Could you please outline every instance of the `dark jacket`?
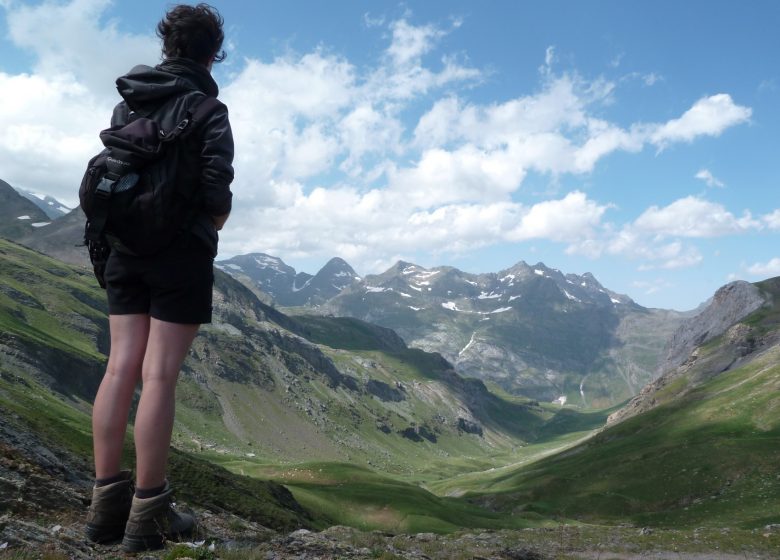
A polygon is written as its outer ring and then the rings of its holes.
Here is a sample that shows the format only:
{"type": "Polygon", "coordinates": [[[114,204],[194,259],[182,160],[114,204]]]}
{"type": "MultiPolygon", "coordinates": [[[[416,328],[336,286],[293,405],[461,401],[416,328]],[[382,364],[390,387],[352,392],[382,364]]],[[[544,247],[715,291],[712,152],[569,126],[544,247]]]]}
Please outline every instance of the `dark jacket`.
{"type": "MultiPolygon", "coordinates": [[[[130,111],[155,120],[163,131],[170,130],[183,120],[187,112],[197,100],[205,95],[216,97],[219,91],[216,83],[205,67],[188,59],[171,57],[154,68],[143,65],[136,66],[127,74],[117,79],[117,89],[124,100],[115,107],[111,121],[112,126],[126,124],[130,111]]],[[[216,109],[189,140],[194,165],[199,165],[199,185],[192,186],[199,192],[200,208],[191,232],[203,241],[212,254],[216,256],[218,236],[210,216],[220,216],[230,212],[232,203],[230,187],[234,174],[232,163],[234,155],[234,143],[226,106],[216,109]]]]}

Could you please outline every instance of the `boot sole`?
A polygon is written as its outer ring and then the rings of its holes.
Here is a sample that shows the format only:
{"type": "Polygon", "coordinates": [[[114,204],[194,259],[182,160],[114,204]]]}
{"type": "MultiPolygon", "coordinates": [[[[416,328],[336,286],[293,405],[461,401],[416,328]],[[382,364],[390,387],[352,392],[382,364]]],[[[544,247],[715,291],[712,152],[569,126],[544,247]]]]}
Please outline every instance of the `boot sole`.
{"type": "Polygon", "coordinates": [[[122,543],[122,548],[127,552],[139,552],[153,550],[157,550],[163,548],[164,539],[162,535],[133,536],[125,534],[122,543]]]}
{"type": "Polygon", "coordinates": [[[87,538],[92,542],[99,544],[104,544],[116,542],[122,540],[124,533],[124,526],[114,528],[113,530],[107,529],[104,527],[87,524],[85,531],[87,538]]]}
{"type": "Polygon", "coordinates": [[[165,540],[174,541],[181,541],[190,538],[194,535],[195,529],[194,526],[192,529],[181,533],[176,533],[164,536],[159,534],[139,536],[125,534],[122,543],[123,549],[127,552],[140,552],[152,550],[157,550],[163,548],[165,540]]]}

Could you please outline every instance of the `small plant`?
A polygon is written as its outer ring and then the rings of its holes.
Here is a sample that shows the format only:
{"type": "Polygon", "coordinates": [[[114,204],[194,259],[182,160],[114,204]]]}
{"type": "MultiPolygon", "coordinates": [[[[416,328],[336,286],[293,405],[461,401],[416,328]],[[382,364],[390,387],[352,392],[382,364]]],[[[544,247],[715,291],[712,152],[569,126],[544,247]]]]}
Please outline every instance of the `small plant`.
{"type": "Polygon", "coordinates": [[[201,547],[191,548],[185,545],[177,545],[166,554],[163,558],[163,560],[187,559],[198,560],[218,560],[216,554],[205,547],[201,547]]]}

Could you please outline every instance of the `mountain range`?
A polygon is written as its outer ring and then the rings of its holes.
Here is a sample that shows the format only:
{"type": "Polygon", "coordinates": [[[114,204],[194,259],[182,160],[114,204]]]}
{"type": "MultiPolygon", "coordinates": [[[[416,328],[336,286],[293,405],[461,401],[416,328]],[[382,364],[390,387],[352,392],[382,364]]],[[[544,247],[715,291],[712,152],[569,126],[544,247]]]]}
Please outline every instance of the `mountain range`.
{"type": "Polygon", "coordinates": [[[505,390],[548,401],[575,402],[585,406],[609,406],[629,398],[660,373],[666,342],[687,314],[664,310],[642,308],[627,296],[605,289],[592,274],[565,274],[539,263],[533,266],[522,262],[498,273],[470,274],[451,267],[424,268],[402,260],[382,274],[361,277],[342,259],[333,259],[313,277],[297,272],[276,257],[255,253],[218,262],[218,266],[279,305],[304,307],[292,311],[297,314],[314,313],[353,317],[392,329],[410,346],[441,354],[462,373],[498,384],[505,390]]]}

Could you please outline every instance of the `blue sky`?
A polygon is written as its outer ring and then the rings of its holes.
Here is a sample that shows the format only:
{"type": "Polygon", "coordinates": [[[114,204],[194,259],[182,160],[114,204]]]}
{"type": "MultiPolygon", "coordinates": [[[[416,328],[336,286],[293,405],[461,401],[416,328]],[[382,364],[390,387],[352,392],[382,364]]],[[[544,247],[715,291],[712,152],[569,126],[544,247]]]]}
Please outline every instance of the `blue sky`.
{"type": "MultiPolygon", "coordinates": [[[[472,272],[497,272],[522,260],[578,274],[591,271],[605,286],[649,307],[691,309],[731,279],[759,280],[780,274],[780,174],[776,160],[780,149],[780,3],[770,2],[689,1],[685,2],[462,2],[214,2],[226,19],[228,60],[213,71],[230,111],[237,145],[234,212],[222,235],[220,257],[258,251],[278,256],[299,270],[314,272],[333,256],[342,256],[361,274],[377,273],[401,258],[425,266],[451,265],[472,272]]],[[[117,99],[112,80],[135,64],[159,62],[159,45],[153,31],[168,2],[79,0],[46,3],[0,0],[0,177],[17,187],[51,195],[73,205],[79,178],[117,99]]]]}

